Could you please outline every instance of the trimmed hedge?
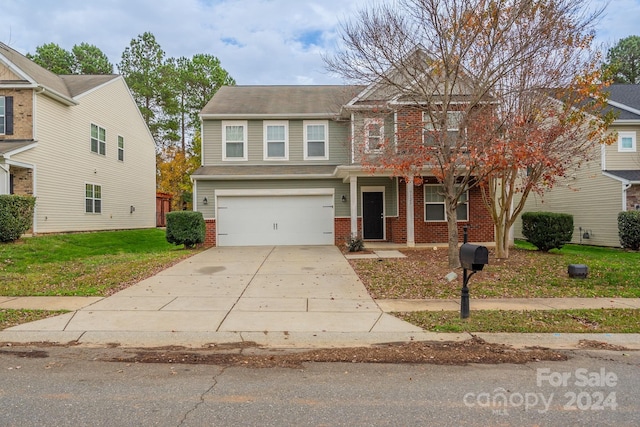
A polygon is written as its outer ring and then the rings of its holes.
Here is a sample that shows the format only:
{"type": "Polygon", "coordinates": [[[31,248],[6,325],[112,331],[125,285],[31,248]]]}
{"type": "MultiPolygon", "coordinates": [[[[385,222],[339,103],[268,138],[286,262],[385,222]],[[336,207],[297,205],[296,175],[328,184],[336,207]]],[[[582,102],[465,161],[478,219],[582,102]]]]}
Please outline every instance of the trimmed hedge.
{"type": "Polygon", "coordinates": [[[624,212],[620,212],[618,216],[618,227],[620,242],[623,248],[635,250],[640,250],[640,211],[626,211],[624,212]]]}
{"type": "Polygon", "coordinates": [[[177,245],[184,244],[184,248],[192,248],[197,244],[204,243],[205,239],[206,227],[202,212],[184,211],[174,211],[166,214],[166,240],[170,243],[177,245]]]}
{"type": "Polygon", "coordinates": [[[28,230],[32,227],[35,202],[35,198],[30,196],[10,195],[0,195],[0,242],[11,242],[17,240],[28,230]]]}
{"type": "Polygon", "coordinates": [[[554,248],[561,249],[564,244],[571,241],[574,227],[573,222],[573,216],[569,214],[546,212],[527,212],[522,215],[522,233],[526,239],[540,250],[546,252],[554,248]]]}

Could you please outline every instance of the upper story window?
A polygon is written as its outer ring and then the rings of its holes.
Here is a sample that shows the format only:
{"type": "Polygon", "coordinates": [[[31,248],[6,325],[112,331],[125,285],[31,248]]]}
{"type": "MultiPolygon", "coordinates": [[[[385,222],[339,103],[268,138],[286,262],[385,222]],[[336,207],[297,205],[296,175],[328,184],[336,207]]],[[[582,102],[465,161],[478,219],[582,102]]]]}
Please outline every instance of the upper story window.
{"type": "Polygon", "coordinates": [[[365,151],[368,152],[373,152],[381,150],[384,143],[384,120],[381,118],[364,118],[364,125],[365,151]]]}
{"type": "Polygon", "coordinates": [[[85,213],[101,213],[101,201],[102,203],[101,194],[101,186],[94,184],[85,184],[85,213]]]}
{"type": "Polygon", "coordinates": [[[630,131],[622,131],[618,133],[618,152],[636,152],[636,132],[630,131]]]}
{"type": "Polygon", "coordinates": [[[329,160],[328,133],[328,121],[304,121],[304,160],[329,160]]]}
{"type": "Polygon", "coordinates": [[[222,124],[222,145],[223,160],[238,161],[247,160],[247,130],[248,126],[246,121],[224,121],[222,124]]]}
{"type": "Polygon", "coordinates": [[[9,135],[13,134],[13,96],[0,96],[0,134],[9,135]]]}
{"type": "Polygon", "coordinates": [[[106,155],[106,131],[105,129],[94,124],[91,124],[91,151],[98,154],[102,155],[106,155]]]}
{"type": "MultiPolygon", "coordinates": [[[[463,112],[459,111],[447,111],[446,118],[446,138],[450,145],[455,145],[460,131],[460,127],[463,117],[463,112]]],[[[423,121],[425,125],[423,135],[423,144],[429,146],[437,145],[437,138],[441,136],[442,134],[439,124],[438,126],[434,125],[433,120],[439,120],[438,113],[432,118],[427,112],[423,112],[423,121]]]]}
{"type": "MultiPolygon", "coordinates": [[[[424,185],[425,214],[424,217],[426,222],[437,221],[447,221],[444,194],[441,194],[442,189],[441,185],[433,184],[435,185],[424,185]]],[[[460,195],[458,206],[456,209],[456,216],[457,221],[468,221],[469,214],[468,209],[468,190],[460,195]]]]}
{"type": "Polygon", "coordinates": [[[264,138],[264,160],[288,160],[288,122],[284,121],[265,121],[263,130],[264,138]]]}
{"type": "Polygon", "coordinates": [[[118,135],[118,160],[120,161],[124,161],[124,137],[118,135]]]}
{"type": "Polygon", "coordinates": [[[5,98],[4,96],[0,96],[0,134],[5,134],[5,98]]]}

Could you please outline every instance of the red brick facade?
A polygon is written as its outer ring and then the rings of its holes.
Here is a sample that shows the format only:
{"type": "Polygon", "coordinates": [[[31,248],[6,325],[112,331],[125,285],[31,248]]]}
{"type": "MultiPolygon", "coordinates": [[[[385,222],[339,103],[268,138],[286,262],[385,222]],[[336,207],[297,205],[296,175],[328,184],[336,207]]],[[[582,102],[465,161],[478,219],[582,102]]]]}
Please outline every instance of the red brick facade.
{"type": "Polygon", "coordinates": [[[216,219],[206,219],[205,222],[206,230],[204,246],[209,247],[216,246],[216,219]]]}
{"type": "MultiPolygon", "coordinates": [[[[469,225],[468,233],[470,242],[494,242],[494,226],[491,218],[483,203],[481,193],[478,188],[474,188],[469,191],[469,221],[458,222],[459,241],[462,242],[464,225],[469,225]]],[[[423,185],[416,185],[414,189],[414,233],[415,243],[448,243],[448,228],[446,222],[424,222],[424,190],[423,185]]],[[[398,218],[392,218],[391,238],[387,232],[387,239],[395,243],[406,243],[406,185],[402,182],[398,187],[399,195],[398,218]]]]}

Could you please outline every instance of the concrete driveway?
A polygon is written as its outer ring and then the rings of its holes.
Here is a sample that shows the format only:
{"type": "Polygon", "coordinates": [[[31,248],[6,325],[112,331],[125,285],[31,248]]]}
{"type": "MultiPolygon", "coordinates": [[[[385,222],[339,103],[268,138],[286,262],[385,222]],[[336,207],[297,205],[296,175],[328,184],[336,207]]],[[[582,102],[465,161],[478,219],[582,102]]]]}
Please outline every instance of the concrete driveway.
{"type": "Polygon", "coordinates": [[[91,344],[117,343],[123,345],[175,345],[198,346],[214,343],[248,341],[271,345],[296,345],[311,346],[343,345],[401,339],[408,340],[423,330],[382,312],[372,299],[342,253],[334,246],[235,247],[211,248],[118,293],[72,313],[17,326],[3,331],[3,340],[9,340],[8,335],[17,334],[21,340],[66,342],[73,341],[91,344]]]}

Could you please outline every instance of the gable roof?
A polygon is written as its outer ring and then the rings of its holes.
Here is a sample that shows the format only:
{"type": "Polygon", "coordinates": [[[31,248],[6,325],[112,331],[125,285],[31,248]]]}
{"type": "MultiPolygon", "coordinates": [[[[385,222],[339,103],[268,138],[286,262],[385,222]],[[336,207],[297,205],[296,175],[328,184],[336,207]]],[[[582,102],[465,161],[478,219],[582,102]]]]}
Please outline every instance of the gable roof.
{"type": "Polygon", "coordinates": [[[607,88],[609,95],[608,105],[617,113],[617,120],[640,120],[640,85],[632,84],[613,84],[607,88]]]}
{"type": "Polygon", "coordinates": [[[48,70],[1,42],[0,43],[0,62],[5,65],[21,79],[17,80],[8,80],[0,81],[0,87],[23,87],[42,88],[44,94],[69,105],[77,104],[73,97],[86,92],[111,80],[118,78],[118,75],[57,75],[48,70]]]}
{"type": "Polygon", "coordinates": [[[85,93],[107,82],[121,77],[120,75],[114,74],[109,74],[107,75],[60,75],[61,80],[65,83],[72,97],[75,97],[85,93]]]}
{"type": "Polygon", "coordinates": [[[219,118],[282,117],[321,117],[326,118],[338,116],[342,106],[346,104],[362,90],[363,86],[335,85],[321,85],[313,86],[292,85],[288,86],[222,86],[200,112],[200,117],[205,118],[219,118]]]}

